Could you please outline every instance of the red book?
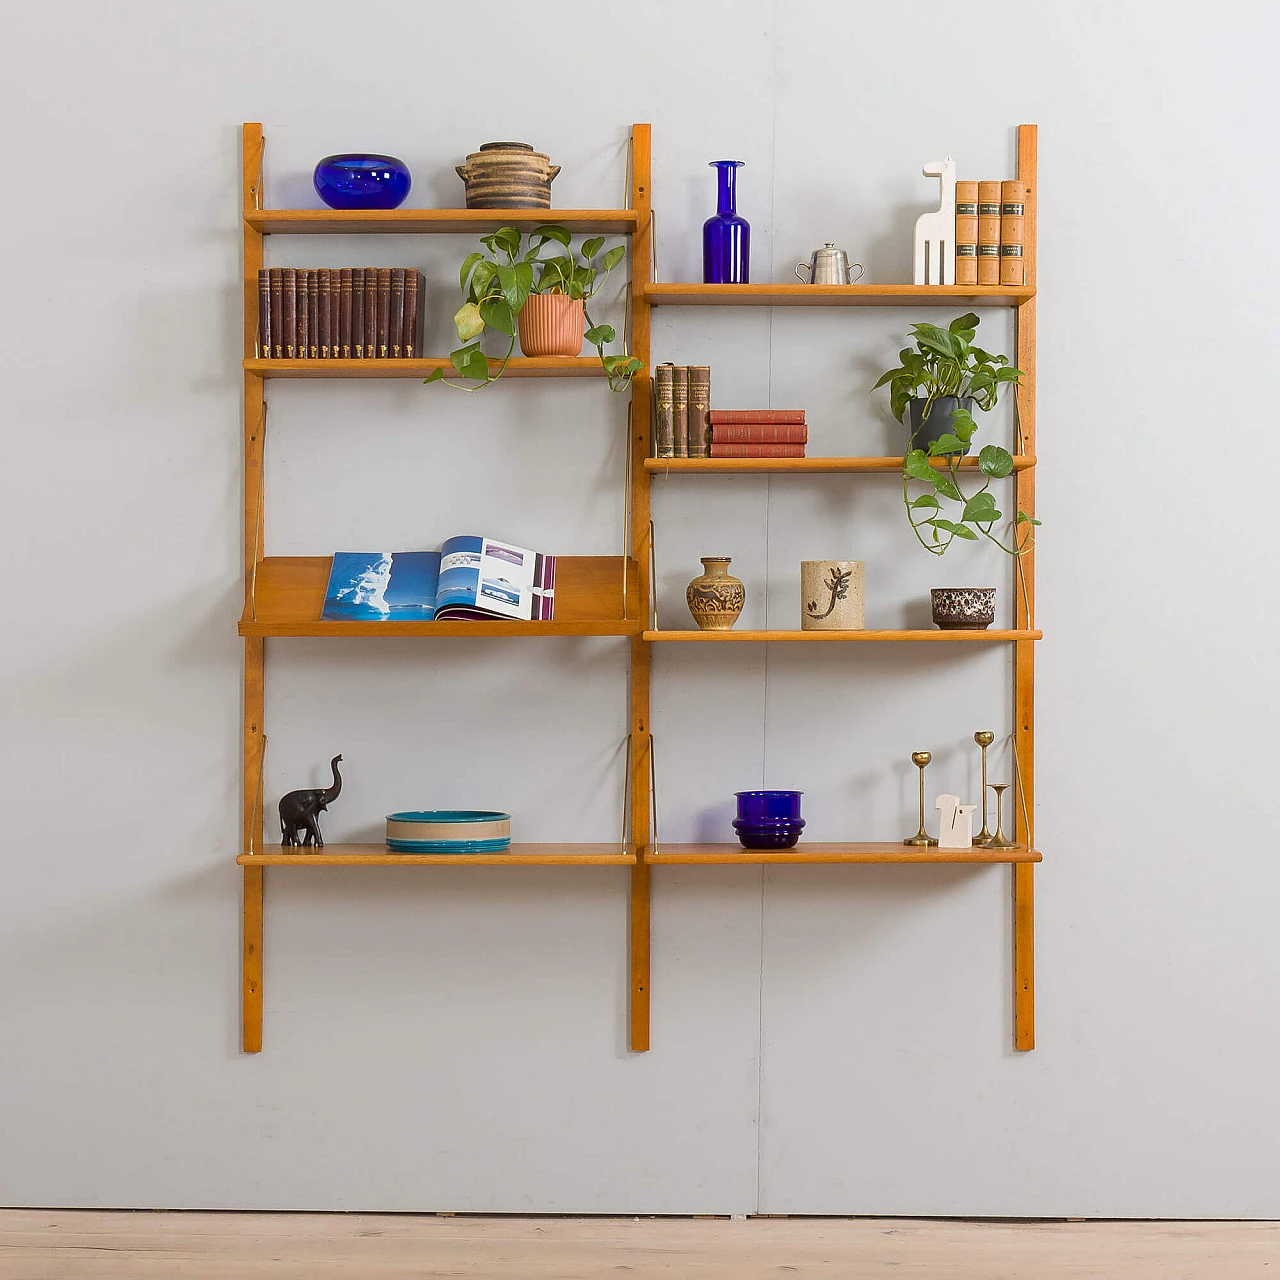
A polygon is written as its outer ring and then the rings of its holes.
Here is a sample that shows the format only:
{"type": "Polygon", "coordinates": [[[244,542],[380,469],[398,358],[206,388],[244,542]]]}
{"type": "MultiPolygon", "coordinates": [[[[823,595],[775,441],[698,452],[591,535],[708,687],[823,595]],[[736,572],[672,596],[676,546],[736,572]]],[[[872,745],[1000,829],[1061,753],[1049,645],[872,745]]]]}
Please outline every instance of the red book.
{"type": "Polygon", "coordinates": [[[803,424],[780,424],[740,423],[712,426],[712,441],[718,444],[807,443],[807,426],[803,424]]]}
{"type": "Polygon", "coordinates": [[[806,447],[804,443],[737,443],[723,444],[716,441],[713,436],[711,458],[805,458],[806,447]]]}
{"type": "Polygon", "coordinates": [[[721,424],[804,424],[806,419],[804,410],[711,410],[707,416],[712,427],[721,424]]]}

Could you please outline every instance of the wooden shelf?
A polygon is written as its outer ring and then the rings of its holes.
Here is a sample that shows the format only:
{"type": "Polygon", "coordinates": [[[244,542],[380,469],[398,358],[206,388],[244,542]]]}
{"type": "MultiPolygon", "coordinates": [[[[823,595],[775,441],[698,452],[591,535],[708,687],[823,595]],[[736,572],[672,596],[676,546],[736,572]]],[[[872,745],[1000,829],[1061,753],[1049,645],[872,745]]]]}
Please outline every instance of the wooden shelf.
{"type": "Polygon", "coordinates": [[[305,867],[340,866],[512,866],[516,865],[601,866],[631,866],[637,861],[633,853],[623,852],[620,844],[514,844],[501,853],[469,854],[404,854],[391,852],[383,844],[327,844],[317,853],[292,851],[286,852],[279,846],[271,846],[264,852],[238,855],[236,862],[243,866],[282,866],[305,867]]]}
{"type": "Polygon", "coordinates": [[[628,574],[629,617],[622,612],[623,566],[622,557],[561,557],[557,559],[555,620],[551,621],[322,621],[321,614],[332,561],[331,557],[270,557],[258,563],[253,580],[253,608],[247,607],[238,627],[242,636],[270,637],[303,636],[423,637],[464,636],[475,638],[500,637],[628,636],[637,634],[639,575],[632,561],[628,574]]]}
{"type": "MultiPolygon", "coordinates": [[[[244,370],[263,378],[318,379],[354,378],[361,379],[399,378],[404,379],[424,379],[437,368],[444,368],[448,376],[457,377],[447,356],[417,359],[328,360],[316,359],[271,359],[249,358],[243,361],[244,370]]],[[[503,377],[544,377],[603,378],[606,374],[600,359],[594,357],[513,357],[507,364],[503,377]]],[[[501,360],[490,358],[489,365],[494,372],[501,364],[501,360]]]]}
{"type": "MultiPolygon", "coordinates": [[[[901,474],[903,457],[806,457],[802,458],[647,458],[644,463],[645,470],[660,476],[687,474],[790,474],[855,473],[880,473],[901,474]]],[[[1018,455],[1014,460],[1014,472],[1021,471],[1036,466],[1036,457],[1018,455]]],[[[977,458],[964,458],[958,465],[966,471],[977,468],[977,458]]],[[[936,459],[931,464],[941,471],[946,465],[942,459],[936,459]]]]}
{"type": "Polygon", "coordinates": [[[931,286],[904,284],[808,285],[798,283],[751,284],[650,283],[643,287],[643,295],[650,306],[908,306],[931,305],[956,308],[974,306],[1017,306],[1035,297],[1035,287],[993,286],[931,286]]]}
{"type": "Polygon", "coordinates": [[[962,850],[914,849],[897,842],[824,843],[803,841],[794,848],[777,850],[747,850],[739,844],[676,844],[659,846],[643,860],[650,864],[695,865],[760,864],[915,864],[919,865],[1036,863],[1042,860],[1040,852],[1023,848],[994,850],[975,848],[962,850]]]}
{"type": "Polygon", "coordinates": [[[523,232],[548,223],[563,225],[574,233],[632,234],[637,228],[637,213],[633,210],[539,210],[413,209],[400,208],[392,210],[250,209],[244,215],[245,224],[263,234],[450,234],[486,231],[509,225],[523,232]]]}
{"type": "Polygon", "coordinates": [[[724,631],[684,629],[680,630],[645,630],[641,637],[647,642],[810,642],[1004,642],[1042,639],[1042,632],[1038,630],[943,630],[939,629],[901,630],[861,630],[817,631],[780,629],[762,630],[734,630],[724,631]]]}

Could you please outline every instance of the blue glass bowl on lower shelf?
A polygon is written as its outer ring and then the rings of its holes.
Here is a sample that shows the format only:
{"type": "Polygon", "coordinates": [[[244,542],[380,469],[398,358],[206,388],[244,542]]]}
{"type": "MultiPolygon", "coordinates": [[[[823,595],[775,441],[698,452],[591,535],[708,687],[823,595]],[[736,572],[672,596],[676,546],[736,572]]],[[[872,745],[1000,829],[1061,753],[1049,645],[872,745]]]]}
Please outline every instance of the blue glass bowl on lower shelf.
{"type": "Polygon", "coordinates": [[[767,820],[735,819],[732,824],[743,847],[756,850],[785,849],[794,847],[798,842],[802,830],[806,824],[804,820],[767,820]]]}
{"type": "Polygon", "coordinates": [[[510,815],[499,811],[439,810],[398,812],[387,816],[386,846],[393,852],[427,854],[472,854],[502,852],[511,846],[510,815]]]}
{"type": "Polygon", "coordinates": [[[737,819],[748,822],[801,821],[800,798],[804,792],[797,790],[772,790],[735,791],[737,802],[737,819]]]}

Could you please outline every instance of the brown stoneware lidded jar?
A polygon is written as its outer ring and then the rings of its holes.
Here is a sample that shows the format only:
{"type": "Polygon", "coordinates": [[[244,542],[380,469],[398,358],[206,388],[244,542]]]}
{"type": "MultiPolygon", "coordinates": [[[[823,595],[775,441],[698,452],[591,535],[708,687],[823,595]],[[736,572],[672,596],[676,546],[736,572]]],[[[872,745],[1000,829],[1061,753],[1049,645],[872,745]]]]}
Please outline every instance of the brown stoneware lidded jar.
{"type": "Polygon", "coordinates": [[[490,142],[482,145],[478,152],[468,155],[465,166],[457,166],[456,171],[465,183],[466,207],[470,209],[551,209],[551,183],[560,171],[560,167],[551,164],[546,154],[536,152],[530,144],[511,142],[490,142]]]}
{"type": "Polygon", "coordinates": [[[730,557],[701,557],[704,573],[693,579],[687,587],[686,598],[691,614],[700,629],[715,630],[729,630],[734,626],[745,604],[745,589],[741,581],[728,573],[730,557]]]}

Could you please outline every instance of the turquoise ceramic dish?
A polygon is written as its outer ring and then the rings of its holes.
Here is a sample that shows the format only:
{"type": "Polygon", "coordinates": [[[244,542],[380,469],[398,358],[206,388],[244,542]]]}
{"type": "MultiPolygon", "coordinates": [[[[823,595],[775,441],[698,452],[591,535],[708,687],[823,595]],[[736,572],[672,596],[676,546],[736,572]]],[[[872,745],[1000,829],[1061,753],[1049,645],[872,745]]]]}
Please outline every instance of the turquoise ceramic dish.
{"type": "Polygon", "coordinates": [[[387,815],[386,845],[392,852],[465,854],[500,852],[508,848],[511,842],[509,814],[498,811],[452,810],[408,811],[387,815]]]}

